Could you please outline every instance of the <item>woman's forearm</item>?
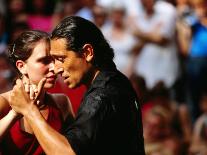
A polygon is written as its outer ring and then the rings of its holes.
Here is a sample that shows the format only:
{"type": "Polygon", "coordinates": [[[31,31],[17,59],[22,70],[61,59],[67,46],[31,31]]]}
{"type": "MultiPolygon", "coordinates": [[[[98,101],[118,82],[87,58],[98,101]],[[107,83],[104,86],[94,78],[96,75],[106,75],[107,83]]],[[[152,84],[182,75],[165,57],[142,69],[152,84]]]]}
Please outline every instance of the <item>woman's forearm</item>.
{"type": "Polygon", "coordinates": [[[18,115],[12,110],[10,110],[8,114],[3,117],[0,121],[0,143],[5,135],[13,125],[16,121],[18,119],[18,115]]]}

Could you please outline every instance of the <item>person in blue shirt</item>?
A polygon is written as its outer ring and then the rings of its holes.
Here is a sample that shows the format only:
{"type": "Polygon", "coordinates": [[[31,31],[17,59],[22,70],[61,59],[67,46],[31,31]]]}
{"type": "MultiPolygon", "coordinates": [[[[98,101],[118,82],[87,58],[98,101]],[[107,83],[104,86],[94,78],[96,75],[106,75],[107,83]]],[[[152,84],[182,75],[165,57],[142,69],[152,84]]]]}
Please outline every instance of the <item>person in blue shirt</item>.
{"type": "Polygon", "coordinates": [[[200,97],[203,91],[207,85],[207,30],[207,11],[206,9],[207,5],[207,1],[203,0],[191,0],[192,8],[194,12],[191,16],[187,17],[185,21],[184,22],[179,24],[178,30],[179,42],[181,46],[181,50],[186,56],[186,80],[187,78],[186,87],[186,99],[188,106],[189,106],[192,118],[192,120],[193,124],[200,114],[199,104],[200,100],[200,97]]]}

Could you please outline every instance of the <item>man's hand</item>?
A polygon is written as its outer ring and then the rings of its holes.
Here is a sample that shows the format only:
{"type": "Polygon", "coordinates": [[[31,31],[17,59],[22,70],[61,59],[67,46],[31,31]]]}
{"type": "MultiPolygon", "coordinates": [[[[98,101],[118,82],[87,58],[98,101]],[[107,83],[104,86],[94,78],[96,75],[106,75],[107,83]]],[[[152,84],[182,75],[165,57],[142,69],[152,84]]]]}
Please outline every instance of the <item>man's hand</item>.
{"type": "Polygon", "coordinates": [[[40,95],[42,92],[46,79],[44,77],[39,83],[37,87],[37,92],[34,100],[31,99],[29,93],[25,91],[25,87],[20,79],[19,78],[16,82],[16,84],[11,92],[10,97],[10,105],[14,111],[23,115],[24,115],[30,111],[32,107],[37,106],[34,104],[36,104],[38,100],[40,95]]]}
{"type": "Polygon", "coordinates": [[[10,96],[9,103],[13,110],[20,114],[24,115],[26,113],[30,106],[34,104],[34,100],[31,100],[29,96],[25,90],[24,86],[21,80],[19,79],[17,79],[16,84],[13,88],[13,90],[11,92],[10,96]]]}

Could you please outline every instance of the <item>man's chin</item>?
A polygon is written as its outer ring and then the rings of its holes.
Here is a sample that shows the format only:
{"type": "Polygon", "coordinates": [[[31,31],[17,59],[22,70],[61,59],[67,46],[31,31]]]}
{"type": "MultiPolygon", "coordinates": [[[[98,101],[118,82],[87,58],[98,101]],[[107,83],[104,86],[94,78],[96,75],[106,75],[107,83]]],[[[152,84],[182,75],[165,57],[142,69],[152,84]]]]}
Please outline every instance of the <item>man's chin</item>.
{"type": "Polygon", "coordinates": [[[77,88],[77,86],[69,84],[68,86],[67,84],[68,88],[73,89],[77,88]]]}
{"type": "Polygon", "coordinates": [[[81,85],[79,84],[73,84],[70,83],[66,85],[71,89],[75,89],[79,87],[81,85]]]}

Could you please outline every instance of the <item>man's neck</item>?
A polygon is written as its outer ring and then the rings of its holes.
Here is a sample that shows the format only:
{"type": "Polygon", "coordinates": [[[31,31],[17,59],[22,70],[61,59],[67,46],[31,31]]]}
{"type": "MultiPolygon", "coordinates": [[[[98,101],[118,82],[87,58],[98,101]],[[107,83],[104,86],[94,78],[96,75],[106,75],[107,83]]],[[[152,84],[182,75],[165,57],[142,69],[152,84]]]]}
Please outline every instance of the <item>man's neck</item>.
{"type": "Polygon", "coordinates": [[[100,70],[96,69],[94,69],[91,73],[91,77],[87,83],[86,82],[86,87],[89,88],[90,86],[96,78],[97,76],[100,72],[100,70]]]}

